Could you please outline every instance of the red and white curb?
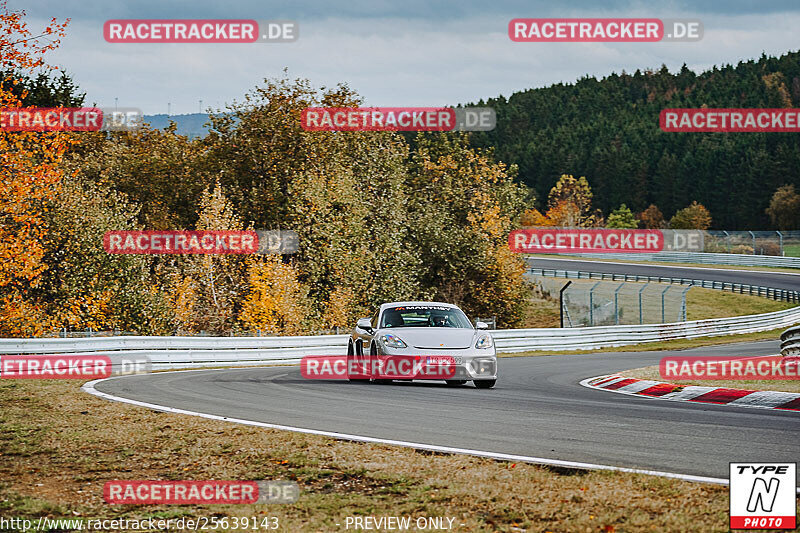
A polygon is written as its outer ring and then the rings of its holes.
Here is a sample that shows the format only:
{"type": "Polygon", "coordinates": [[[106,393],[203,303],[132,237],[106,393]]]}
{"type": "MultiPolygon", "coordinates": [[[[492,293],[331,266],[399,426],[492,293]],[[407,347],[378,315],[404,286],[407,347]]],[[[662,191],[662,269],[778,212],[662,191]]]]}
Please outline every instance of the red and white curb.
{"type": "Polygon", "coordinates": [[[800,394],[796,393],[773,391],[758,391],[706,386],[688,386],[649,380],[644,380],[617,375],[606,375],[586,379],[580,382],[581,386],[653,399],[669,400],[766,409],[774,409],[790,411],[800,411],[800,394]]]}

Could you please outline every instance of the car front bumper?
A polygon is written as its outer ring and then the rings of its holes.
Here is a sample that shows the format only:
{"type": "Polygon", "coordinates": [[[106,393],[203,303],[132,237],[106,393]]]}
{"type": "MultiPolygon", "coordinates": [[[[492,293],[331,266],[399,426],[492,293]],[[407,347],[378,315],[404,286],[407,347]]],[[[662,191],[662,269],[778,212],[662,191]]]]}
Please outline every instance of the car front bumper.
{"type": "MultiPolygon", "coordinates": [[[[494,348],[486,349],[468,348],[470,349],[438,350],[413,348],[397,349],[380,346],[379,350],[378,359],[389,359],[408,358],[426,366],[436,365],[436,361],[445,358],[452,357],[454,361],[454,372],[452,376],[448,375],[446,379],[461,380],[486,380],[497,379],[497,358],[494,348]]],[[[437,379],[434,377],[418,377],[414,379],[437,379]]]]}

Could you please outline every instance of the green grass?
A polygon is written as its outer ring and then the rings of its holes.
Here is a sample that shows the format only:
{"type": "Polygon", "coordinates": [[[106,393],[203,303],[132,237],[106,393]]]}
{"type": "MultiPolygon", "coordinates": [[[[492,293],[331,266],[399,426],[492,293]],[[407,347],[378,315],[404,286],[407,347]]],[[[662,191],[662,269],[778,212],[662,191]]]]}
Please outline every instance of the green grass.
{"type": "Polygon", "coordinates": [[[784,247],[784,255],[788,257],[800,257],[800,244],[785,244],[784,247]]]}
{"type": "Polygon", "coordinates": [[[771,300],[766,298],[716,290],[693,287],[687,292],[687,320],[698,320],[736,316],[759,314],[787,309],[795,306],[796,304],[771,300]]]}

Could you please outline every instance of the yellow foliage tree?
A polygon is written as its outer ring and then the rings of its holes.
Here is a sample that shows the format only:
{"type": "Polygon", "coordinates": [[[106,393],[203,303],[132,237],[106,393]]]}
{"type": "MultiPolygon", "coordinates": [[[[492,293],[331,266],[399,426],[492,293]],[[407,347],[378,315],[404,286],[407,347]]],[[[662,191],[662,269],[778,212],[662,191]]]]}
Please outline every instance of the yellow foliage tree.
{"type": "Polygon", "coordinates": [[[571,175],[565,175],[561,176],[549,193],[547,218],[552,221],[551,225],[565,227],[587,227],[595,224],[595,218],[592,214],[591,205],[593,194],[585,177],[575,178],[571,175]]]}
{"type": "Polygon", "coordinates": [[[347,287],[336,287],[330,294],[322,318],[322,323],[326,328],[342,327],[346,327],[354,321],[355,315],[353,307],[354,298],[354,294],[353,290],[347,287]]]}
{"type": "Polygon", "coordinates": [[[544,215],[536,209],[527,209],[522,216],[521,222],[523,226],[589,227],[600,225],[602,216],[599,212],[592,213],[591,204],[593,193],[585,177],[575,178],[571,175],[562,175],[550,192],[548,198],[548,210],[544,215]]]}
{"type": "Polygon", "coordinates": [[[543,214],[539,210],[534,208],[526,209],[521,218],[521,226],[551,226],[556,225],[554,221],[543,214]]]}
{"type": "Polygon", "coordinates": [[[521,258],[508,249],[508,233],[525,206],[526,191],[515,184],[512,177],[515,170],[494,161],[487,153],[470,148],[462,137],[419,137],[418,172],[413,183],[422,193],[413,198],[412,217],[415,223],[415,238],[422,257],[422,281],[433,290],[431,298],[460,305],[468,314],[480,316],[496,315],[505,328],[522,322],[528,297],[524,276],[525,265],[521,258]]]}
{"type": "Polygon", "coordinates": [[[303,333],[309,310],[307,296],[308,290],[298,279],[298,272],[289,264],[283,263],[279,255],[269,255],[250,259],[248,265],[249,291],[245,299],[239,318],[245,328],[263,330],[269,334],[288,335],[295,335],[303,333]]]}
{"type": "Polygon", "coordinates": [[[712,219],[710,213],[706,207],[694,200],[691,205],[678,211],[670,220],[670,228],[675,229],[708,229],[711,225],[712,219]]]}
{"type": "MultiPolygon", "coordinates": [[[[236,254],[226,255],[206,254],[185,258],[183,271],[179,273],[172,272],[169,276],[172,286],[171,306],[180,330],[202,330],[220,334],[228,333],[234,328],[239,304],[246,289],[247,265],[244,257],[236,254]]],[[[243,225],[222,190],[218,181],[213,190],[205,189],[200,197],[197,230],[231,231],[243,229],[243,225]]]]}

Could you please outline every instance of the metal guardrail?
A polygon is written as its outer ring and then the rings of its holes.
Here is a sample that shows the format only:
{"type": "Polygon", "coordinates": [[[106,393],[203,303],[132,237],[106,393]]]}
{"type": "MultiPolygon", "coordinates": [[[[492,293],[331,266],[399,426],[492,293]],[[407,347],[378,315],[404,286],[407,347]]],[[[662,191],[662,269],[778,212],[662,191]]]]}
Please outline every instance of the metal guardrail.
{"type": "MultiPolygon", "coordinates": [[[[110,356],[113,366],[124,358],[148,356],[154,370],[197,368],[211,366],[251,366],[269,364],[297,364],[303,355],[328,355],[345,353],[348,335],[327,335],[326,336],[241,338],[219,337],[115,337],[76,339],[0,339],[0,354],[36,354],[101,355],[110,356]]],[[[574,328],[554,328],[495,330],[491,331],[499,353],[510,353],[541,350],[586,350],[668,340],[756,332],[791,326],[800,322],[800,307],[765,314],[664,324],[627,325],[574,328]]]]}
{"type": "Polygon", "coordinates": [[[800,307],[765,314],[662,324],[624,325],[572,328],[556,328],[520,330],[498,330],[492,332],[498,352],[509,353],[533,350],[585,350],[671,340],[757,332],[786,327],[800,322],[800,307]]]}
{"type": "MultiPolygon", "coordinates": [[[[141,333],[118,330],[96,330],[91,328],[87,328],[83,330],[69,330],[65,328],[47,331],[37,337],[44,338],[81,338],[104,337],[131,336],[140,336],[141,333]]],[[[277,336],[268,332],[256,329],[258,330],[240,330],[234,331],[224,336],[233,337],[272,337],[277,336]]],[[[336,327],[327,329],[315,329],[310,331],[309,336],[330,335],[340,335],[345,328],[336,327]]],[[[220,335],[215,335],[201,330],[200,332],[194,333],[190,333],[174,332],[171,336],[185,337],[217,337],[220,335]]]]}
{"type": "Polygon", "coordinates": [[[656,253],[584,253],[554,254],[561,256],[571,256],[604,259],[613,259],[633,261],[643,261],[712,264],[719,265],[752,266],[795,268],[800,269],[800,257],[787,257],[762,255],[740,254],[693,252],[658,252],[656,253]]]}
{"type": "Polygon", "coordinates": [[[48,338],[22,339],[0,339],[0,354],[38,354],[93,355],[110,357],[114,368],[121,359],[144,355],[150,359],[153,370],[182,369],[210,366],[231,366],[277,364],[297,364],[303,355],[324,355],[346,353],[348,335],[322,335],[318,336],[274,337],[163,337],[135,336],[70,339],[48,338]]]}
{"type": "Polygon", "coordinates": [[[783,356],[796,357],[800,357],[800,326],[795,326],[784,331],[781,336],[781,353],[783,356]]]}
{"type": "Polygon", "coordinates": [[[800,302],[800,291],[793,290],[736,283],[685,278],[677,278],[662,276],[649,276],[628,274],[608,273],[554,269],[531,268],[527,271],[533,275],[549,277],[559,277],[569,279],[592,279],[618,281],[639,281],[686,285],[722,290],[770,298],[776,300],[790,302],[800,302]]]}

